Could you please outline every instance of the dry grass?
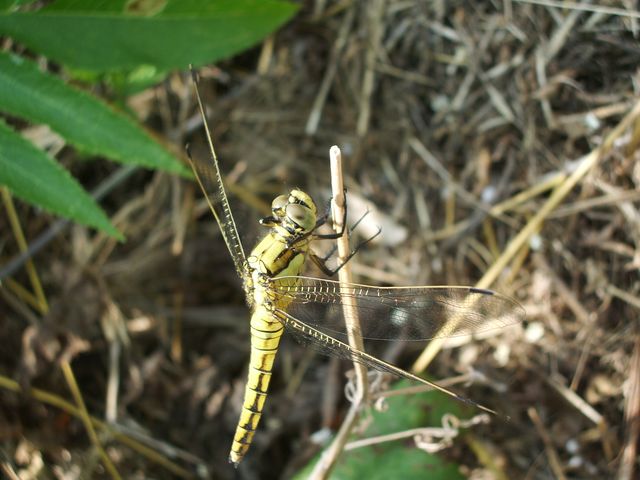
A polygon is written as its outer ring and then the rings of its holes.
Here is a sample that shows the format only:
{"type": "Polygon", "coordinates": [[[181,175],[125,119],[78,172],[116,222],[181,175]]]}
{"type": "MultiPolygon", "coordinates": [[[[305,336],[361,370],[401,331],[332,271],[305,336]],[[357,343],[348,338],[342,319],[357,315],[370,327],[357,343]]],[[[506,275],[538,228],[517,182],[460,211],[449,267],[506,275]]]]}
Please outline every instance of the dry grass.
{"type": "MultiPolygon", "coordinates": [[[[490,387],[472,387],[464,393],[512,418],[473,430],[466,454],[457,459],[478,476],[483,469],[508,478],[635,478],[637,467],[640,279],[640,164],[637,151],[640,140],[638,109],[638,13],[625,10],[626,2],[611,2],[608,10],[589,4],[562,9],[553,2],[330,2],[318,0],[262,46],[215,67],[201,69],[202,86],[219,155],[248,241],[259,234],[256,219],[274,196],[293,186],[305,187],[320,202],[329,195],[328,150],[333,143],[341,146],[350,206],[367,199],[383,225],[382,240],[359,253],[352,273],[363,282],[397,284],[476,284],[507,251],[511,253],[491,279],[492,288],[517,298],[527,310],[527,320],[518,331],[463,345],[442,344],[429,370],[441,378],[474,367],[490,377],[490,387]]],[[[110,193],[104,204],[129,241],[123,245],[81,227],[69,227],[34,258],[42,293],[33,284],[33,275],[24,267],[1,289],[0,416],[3,473],[34,479],[40,464],[46,478],[63,478],[59,471],[82,470],[92,476],[106,475],[100,457],[101,447],[124,478],[168,478],[208,468],[218,478],[233,478],[226,460],[244,384],[248,329],[239,284],[213,221],[194,185],[163,175],[136,172],[110,193]],[[118,420],[119,432],[83,415],[84,405],[95,417],[118,420]],[[67,362],[72,368],[82,396],[70,394],[71,378],[59,367],[67,362]],[[97,428],[90,445],[85,426],[97,428]]],[[[273,478],[290,473],[316,452],[309,435],[324,426],[336,429],[346,406],[341,393],[343,376],[333,363],[305,361],[299,349],[282,349],[264,421],[243,467],[243,478],[273,478]]],[[[208,156],[186,73],[179,73],[159,88],[132,99],[132,106],[170,141],[180,145],[189,139],[196,157],[208,156]]],[[[28,244],[47,230],[52,220],[20,204],[17,212],[28,244]]],[[[20,252],[7,217],[1,217],[2,264],[20,252]]],[[[78,176],[94,185],[99,165],[78,169],[78,176]]]]}

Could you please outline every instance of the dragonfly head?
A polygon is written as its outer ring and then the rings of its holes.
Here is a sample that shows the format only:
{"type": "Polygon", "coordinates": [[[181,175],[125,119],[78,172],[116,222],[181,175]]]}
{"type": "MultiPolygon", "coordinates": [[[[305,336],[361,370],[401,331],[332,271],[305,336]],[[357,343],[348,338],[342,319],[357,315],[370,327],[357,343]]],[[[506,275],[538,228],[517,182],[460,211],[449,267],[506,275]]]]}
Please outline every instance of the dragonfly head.
{"type": "Polygon", "coordinates": [[[272,203],[272,215],[259,220],[261,224],[268,227],[279,227],[284,228],[289,235],[308,233],[314,229],[316,225],[317,208],[311,197],[301,190],[294,189],[287,195],[281,195],[275,198],[272,203]]]}

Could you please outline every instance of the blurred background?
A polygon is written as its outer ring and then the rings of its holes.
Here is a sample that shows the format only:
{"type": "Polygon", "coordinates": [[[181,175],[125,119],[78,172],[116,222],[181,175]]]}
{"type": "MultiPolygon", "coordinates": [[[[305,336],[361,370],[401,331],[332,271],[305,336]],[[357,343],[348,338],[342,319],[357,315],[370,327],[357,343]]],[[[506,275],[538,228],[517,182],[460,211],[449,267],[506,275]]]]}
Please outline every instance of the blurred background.
{"type": "Polygon", "coordinates": [[[244,391],[249,350],[249,315],[242,289],[214,219],[188,170],[184,145],[189,142],[193,157],[206,160],[210,156],[187,65],[194,65],[233,210],[246,250],[264,233],[256,220],[268,213],[271,200],[294,186],[307,190],[321,206],[329,199],[328,151],[333,144],[341,147],[351,220],[370,212],[355,233],[354,243],[381,225],[382,233],[351,261],[356,281],[374,285],[484,285],[516,299],[527,312],[526,320],[510,329],[443,343],[433,361],[416,362],[424,345],[392,342],[382,358],[440,381],[463,378],[453,389],[501,414],[456,431],[449,446],[441,437],[416,439],[412,429],[441,425],[445,411],[461,419],[476,419],[478,412],[447,397],[425,393],[392,397],[363,412],[352,439],[395,433],[398,439],[344,452],[330,478],[550,479],[637,478],[640,395],[640,277],[640,183],[638,103],[638,13],[634,2],[489,1],[485,2],[359,1],[222,1],[204,5],[173,1],[59,2],[0,1],[0,184],[4,184],[0,231],[0,463],[6,478],[304,478],[350,407],[343,391],[350,366],[285,339],[277,360],[263,419],[247,457],[237,471],[226,462],[244,391]],[[105,424],[92,423],[86,412],[105,424]]]}

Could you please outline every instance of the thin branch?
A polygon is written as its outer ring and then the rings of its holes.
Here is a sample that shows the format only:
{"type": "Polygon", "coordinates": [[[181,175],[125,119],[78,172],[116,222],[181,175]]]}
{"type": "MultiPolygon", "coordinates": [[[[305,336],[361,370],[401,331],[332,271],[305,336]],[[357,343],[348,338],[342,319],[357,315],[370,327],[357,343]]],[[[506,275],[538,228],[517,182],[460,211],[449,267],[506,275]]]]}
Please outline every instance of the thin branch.
{"type": "Polygon", "coordinates": [[[526,3],[543,6],[552,7],[563,9],[574,10],[597,13],[605,15],[611,15],[632,18],[640,18],[640,12],[635,10],[596,5],[597,4],[589,4],[581,2],[572,2],[556,0],[514,0],[519,3],[526,3]]]}
{"type": "Polygon", "coordinates": [[[314,135],[318,128],[324,106],[331,86],[337,72],[337,67],[348,37],[355,14],[356,7],[352,6],[348,10],[345,15],[336,40],[333,47],[326,72],[323,79],[315,100],[304,131],[309,135],[314,135]]]}
{"type": "MultiPolygon", "coordinates": [[[[342,424],[340,429],[333,442],[325,451],[309,477],[311,479],[323,479],[329,476],[343,450],[352,429],[356,422],[360,406],[366,401],[368,388],[366,367],[360,363],[354,361],[354,367],[356,374],[356,392],[348,413],[342,424]]],[[[345,232],[337,241],[339,264],[343,264],[350,253],[348,230],[342,223],[345,217],[346,202],[341,162],[341,151],[336,145],[330,149],[330,157],[332,181],[332,214],[335,232],[345,232]]],[[[364,350],[363,342],[358,314],[353,297],[347,295],[343,297],[343,309],[350,347],[360,351],[364,350]]],[[[352,276],[350,264],[346,263],[338,272],[341,285],[345,283],[352,283],[352,276]]]]}
{"type": "MultiPolygon", "coordinates": [[[[71,224],[70,220],[64,219],[59,219],[52,224],[45,232],[29,243],[27,250],[19,254],[4,265],[0,270],[0,281],[18,271],[26,261],[31,258],[43,248],[69,225],[71,224]]],[[[99,186],[90,193],[95,200],[100,200],[133,174],[134,172],[138,171],[140,167],[133,165],[125,165],[117,170],[98,185],[99,186]]]]}
{"type": "MultiPolygon", "coordinates": [[[[116,439],[156,464],[160,465],[175,475],[181,478],[194,478],[193,474],[183,468],[137,440],[115,429],[116,425],[110,425],[94,417],[89,417],[93,426],[106,431],[116,439]]],[[[32,398],[43,403],[57,408],[75,417],[81,417],[80,409],[75,405],[65,400],[59,396],[44,390],[35,388],[24,390],[16,381],[2,375],[0,375],[0,387],[14,392],[30,396],[32,398]]],[[[198,467],[202,467],[201,463],[198,467]]]]}
{"type": "MultiPolygon", "coordinates": [[[[516,255],[529,241],[532,235],[539,231],[542,224],[578,183],[611,149],[615,140],[625,132],[640,115],[640,101],[637,101],[633,108],[609,134],[601,145],[582,158],[576,168],[553,192],[547,201],[520,232],[509,243],[502,254],[493,264],[476,284],[476,288],[489,288],[516,255]]],[[[412,372],[423,372],[440,350],[445,338],[441,337],[430,342],[412,367],[412,372]]],[[[446,328],[450,328],[447,324],[446,328]]]]}
{"type": "Polygon", "coordinates": [[[618,473],[618,480],[630,480],[635,477],[637,465],[638,442],[640,438],[640,337],[637,336],[634,347],[634,351],[630,365],[629,386],[625,401],[625,420],[626,434],[625,445],[622,451],[618,473]]]}
{"type": "Polygon", "coordinates": [[[121,478],[115,466],[104,449],[97,435],[87,410],[74,374],[72,369],[68,361],[64,360],[61,364],[61,368],[69,388],[79,409],[80,416],[90,439],[97,451],[106,469],[113,479],[120,480],[121,478]]]}
{"type": "Polygon", "coordinates": [[[562,480],[566,480],[567,477],[564,474],[560,459],[555,449],[551,436],[545,427],[535,408],[530,407],[527,412],[544,444],[550,467],[554,474],[555,478],[562,480]]]}
{"type": "MultiPolygon", "coordinates": [[[[10,191],[7,187],[1,187],[0,190],[15,240],[21,253],[27,252],[29,248],[14,205],[10,191]]],[[[25,300],[33,300],[31,303],[36,310],[41,313],[48,311],[48,303],[35,266],[31,258],[26,258],[26,270],[33,290],[33,294],[29,293],[25,300]]],[[[17,294],[22,290],[18,289],[17,294]]]]}

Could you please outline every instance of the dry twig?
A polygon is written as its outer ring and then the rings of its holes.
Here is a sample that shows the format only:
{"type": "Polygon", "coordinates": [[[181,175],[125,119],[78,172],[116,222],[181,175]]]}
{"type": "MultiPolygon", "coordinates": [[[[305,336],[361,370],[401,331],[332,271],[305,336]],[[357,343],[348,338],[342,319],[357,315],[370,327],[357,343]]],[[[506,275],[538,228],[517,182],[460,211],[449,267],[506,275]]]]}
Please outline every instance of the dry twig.
{"type": "MultiPolygon", "coordinates": [[[[344,447],[354,425],[357,420],[360,409],[367,398],[367,368],[359,362],[354,361],[354,367],[356,374],[356,394],[352,401],[349,411],[331,445],[324,451],[309,478],[316,479],[328,478],[344,447]]],[[[332,185],[332,214],[335,232],[344,231],[343,235],[337,239],[339,265],[343,265],[338,273],[340,283],[352,283],[350,264],[345,262],[350,253],[349,235],[347,226],[342,224],[345,214],[346,204],[344,184],[342,174],[341,151],[336,145],[330,148],[330,157],[332,185]]],[[[344,318],[347,323],[346,327],[350,346],[360,351],[365,351],[356,307],[352,296],[347,295],[343,299],[344,318]]]]}

